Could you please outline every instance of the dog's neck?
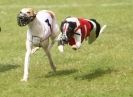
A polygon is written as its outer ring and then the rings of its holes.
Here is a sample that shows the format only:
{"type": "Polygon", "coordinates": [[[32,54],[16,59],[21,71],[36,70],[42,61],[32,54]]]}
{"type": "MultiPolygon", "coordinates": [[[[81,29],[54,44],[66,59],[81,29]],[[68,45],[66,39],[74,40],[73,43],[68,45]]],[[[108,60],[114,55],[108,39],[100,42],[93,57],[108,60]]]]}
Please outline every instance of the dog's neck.
{"type": "Polygon", "coordinates": [[[38,33],[39,29],[42,29],[42,27],[40,22],[37,18],[33,18],[35,19],[28,24],[29,29],[33,31],[38,31],[35,33],[38,33]]]}
{"type": "Polygon", "coordinates": [[[28,27],[32,36],[36,36],[42,38],[43,39],[45,34],[44,34],[46,29],[45,29],[44,25],[43,27],[40,21],[39,21],[37,17],[33,20],[33,21],[28,24],[28,27]]]}
{"type": "Polygon", "coordinates": [[[36,17],[35,19],[34,17],[34,20],[29,23],[28,26],[30,29],[35,26],[37,26],[35,25],[39,23],[39,22],[36,17]]]}

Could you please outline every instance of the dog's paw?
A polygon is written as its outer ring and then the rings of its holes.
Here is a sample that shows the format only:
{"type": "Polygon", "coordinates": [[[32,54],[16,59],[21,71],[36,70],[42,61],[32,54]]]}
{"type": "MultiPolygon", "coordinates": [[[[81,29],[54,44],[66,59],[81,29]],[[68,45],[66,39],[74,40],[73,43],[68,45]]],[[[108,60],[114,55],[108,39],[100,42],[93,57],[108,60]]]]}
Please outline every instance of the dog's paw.
{"type": "Polygon", "coordinates": [[[73,50],[77,50],[77,46],[75,45],[73,45],[72,48],[73,50]]]}
{"type": "Polygon", "coordinates": [[[58,48],[58,49],[62,54],[64,51],[63,45],[59,45],[58,48]]]}
{"type": "Polygon", "coordinates": [[[32,49],[31,54],[34,54],[39,48],[40,47],[36,47],[32,49]]]}
{"type": "Polygon", "coordinates": [[[22,79],[19,81],[23,82],[27,82],[27,79],[22,79]]]}
{"type": "Polygon", "coordinates": [[[55,71],[56,73],[56,65],[54,64],[52,64],[51,67],[54,73],[55,71]]]}

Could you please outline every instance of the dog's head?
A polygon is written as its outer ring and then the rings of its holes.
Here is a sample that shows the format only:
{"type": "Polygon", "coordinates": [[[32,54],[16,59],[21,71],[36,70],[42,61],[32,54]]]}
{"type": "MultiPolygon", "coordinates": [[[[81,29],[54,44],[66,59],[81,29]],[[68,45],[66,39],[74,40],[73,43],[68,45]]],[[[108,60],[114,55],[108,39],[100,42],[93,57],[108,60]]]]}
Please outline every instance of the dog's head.
{"type": "Polygon", "coordinates": [[[19,26],[24,26],[28,24],[33,21],[36,16],[36,12],[31,8],[23,8],[23,10],[22,8],[17,16],[17,22],[19,26]]]}
{"type": "Polygon", "coordinates": [[[68,41],[72,36],[73,38],[74,32],[75,34],[75,29],[77,26],[75,22],[65,21],[64,20],[61,24],[60,29],[62,33],[64,41],[68,41]]]}

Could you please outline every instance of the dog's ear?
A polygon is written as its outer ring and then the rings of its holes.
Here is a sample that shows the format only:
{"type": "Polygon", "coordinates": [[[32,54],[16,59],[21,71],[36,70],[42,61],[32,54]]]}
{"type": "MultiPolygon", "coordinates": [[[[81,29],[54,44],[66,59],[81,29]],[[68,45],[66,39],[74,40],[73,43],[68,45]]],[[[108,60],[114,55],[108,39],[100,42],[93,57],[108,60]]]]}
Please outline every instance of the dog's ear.
{"type": "Polygon", "coordinates": [[[34,9],[33,12],[33,16],[36,16],[37,13],[34,9]]]}
{"type": "Polygon", "coordinates": [[[35,18],[37,13],[36,12],[33,8],[29,8],[28,13],[29,11],[30,21],[33,21],[35,18]]]}
{"type": "Polygon", "coordinates": [[[63,25],[68,22],[64,20],[64,21],[61,22],[60,30],[63,34],[63,25]]]}
{"type": "Polygon", "coordinates": [[[35,9],[31,8],[31,10],[32,16],[36,16],[37,12],[36,13],[35,9]]]}
{"type": "Polygon", "coordinates": [[[29,16],[34,16],[32,17],[36,16],[36,11],[32,8],[27,8],[29,13],[29,16]]]}

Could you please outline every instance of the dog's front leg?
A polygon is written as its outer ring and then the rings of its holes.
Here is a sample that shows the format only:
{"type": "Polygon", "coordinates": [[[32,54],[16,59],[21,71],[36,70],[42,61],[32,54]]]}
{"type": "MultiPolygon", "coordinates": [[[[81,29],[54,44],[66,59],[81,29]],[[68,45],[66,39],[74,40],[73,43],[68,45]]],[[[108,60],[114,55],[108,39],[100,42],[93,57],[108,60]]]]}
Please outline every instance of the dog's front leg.
{"type": "Polygon", "coordinates": [[[26,51],[27,49],[25,56],[24,68],[24,72],[23,79],[20,81],[27,81],[28,77],[28,72],[30,59],[31,51],[32,47],[32,43],[28,40],[26,42],[26,51]]]}

